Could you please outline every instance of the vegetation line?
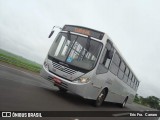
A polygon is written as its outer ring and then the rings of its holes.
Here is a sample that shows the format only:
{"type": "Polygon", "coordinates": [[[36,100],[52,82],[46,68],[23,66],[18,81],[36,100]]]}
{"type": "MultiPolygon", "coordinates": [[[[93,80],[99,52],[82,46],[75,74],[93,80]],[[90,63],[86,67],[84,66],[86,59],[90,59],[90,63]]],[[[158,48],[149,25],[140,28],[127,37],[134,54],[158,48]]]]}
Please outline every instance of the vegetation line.
{"type": "Polygon", "coordinates": [[[159,110],[160,110],[160,99],[154,96],[150,96],[145,98],[141,96],[138,96],[138,94],[136,94],[134,101],[136,103],[149,107],[159,110]]]}
{"type": "Polygon", "coordinates": [[[5,62],[5,63],[13,65],[18,67],[21,68],[34,72],[38,72],[36,73],[40,72],[40,70],[42,66],[39,64],[35,62],[29,60],[17,55],[11,53],[4,50],[0,49],[0,62],[5,62]]]}

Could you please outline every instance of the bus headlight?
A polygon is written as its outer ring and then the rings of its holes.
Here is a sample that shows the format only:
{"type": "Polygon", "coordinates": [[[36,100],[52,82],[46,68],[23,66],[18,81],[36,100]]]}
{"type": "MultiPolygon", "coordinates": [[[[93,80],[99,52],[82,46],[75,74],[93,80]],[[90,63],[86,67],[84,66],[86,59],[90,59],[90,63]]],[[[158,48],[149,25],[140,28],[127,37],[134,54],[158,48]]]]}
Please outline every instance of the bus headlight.
{"type": "Polygon", "coordinates": [[[86,77],[80,77],[78,81],[81,83],[86,83],[90,81],[90,78],[86,77]]]}

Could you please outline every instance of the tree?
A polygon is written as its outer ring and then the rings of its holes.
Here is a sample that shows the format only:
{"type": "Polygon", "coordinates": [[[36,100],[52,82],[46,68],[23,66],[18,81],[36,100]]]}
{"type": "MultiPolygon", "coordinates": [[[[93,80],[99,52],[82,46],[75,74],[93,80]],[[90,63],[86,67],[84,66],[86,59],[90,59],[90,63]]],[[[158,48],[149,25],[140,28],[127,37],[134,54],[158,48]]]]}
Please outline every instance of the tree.
{"type": "Polygon", "coordinates": [[[134,102],[139,103],[140,103],[140,100],[138,94],[136,94],[134,100],[134,102]]]}
{"type": "Polygon", "coordinates": [[[160,105],[159,104],[159,100],[160,102],[159,98],[158,98],[154,96],[151,96],[147,97],[147,103],[148,103],[150,107],[155,108],[157,109],[160,105]]]}
{"type": "Polygon", "coordinates": [[[140,103],[143,105],[148,106],[147,98],[142,98],[144,97],[140,96],[140,103]]]}
{"type": "Polygon", "coordinates": [[[136,94],[134,99],[134,103],[135,101],[136,103],[151,107],[152,108],[154,108],[160,110],[160,99],[154,96],[150,96],[146,98],[141,97],[143,96],[138,96],[138,94],[136,94]]]}
{"type": "Polygon", "coordinates": [[[160,110],[160,103],[157,109],[160,110]]]}

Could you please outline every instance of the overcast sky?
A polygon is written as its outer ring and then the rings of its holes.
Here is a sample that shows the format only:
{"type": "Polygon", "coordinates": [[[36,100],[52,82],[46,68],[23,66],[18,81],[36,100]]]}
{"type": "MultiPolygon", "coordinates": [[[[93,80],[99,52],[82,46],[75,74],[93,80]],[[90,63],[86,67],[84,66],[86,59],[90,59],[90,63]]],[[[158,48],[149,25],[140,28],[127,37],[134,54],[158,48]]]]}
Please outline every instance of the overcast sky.
{"type": "Polygon", "coordinates": [[[111,37],[113,41],[119,49],[124,57],[135,73],[141,82],[139,87],[138,94],[145,97],[153,95],[160,98],[160,63],[159,65],[160,57],[160,12],[159,14],[160,8],[160,0],[0,0],[0,48],[14,53],[24,57],[42,64],[53,41],[54,36],[50,39],[47,38],[51,30],[54,25],[62,26],[65,24],[70,24],[83,26],[88,27],[102,31],[107,33],[111,37]]]}

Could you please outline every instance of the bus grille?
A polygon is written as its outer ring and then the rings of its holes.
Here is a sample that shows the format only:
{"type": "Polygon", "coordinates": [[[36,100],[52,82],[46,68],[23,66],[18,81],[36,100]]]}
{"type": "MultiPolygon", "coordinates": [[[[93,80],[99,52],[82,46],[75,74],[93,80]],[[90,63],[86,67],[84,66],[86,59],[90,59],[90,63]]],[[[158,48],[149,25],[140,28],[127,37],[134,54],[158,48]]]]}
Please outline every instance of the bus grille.
{"type": "Polygon", "coordinates": [[[76,73],[76,71],[66,67],[54,62],[52,62],[53,67],[68,74],[72,75],[76,73]]]}

